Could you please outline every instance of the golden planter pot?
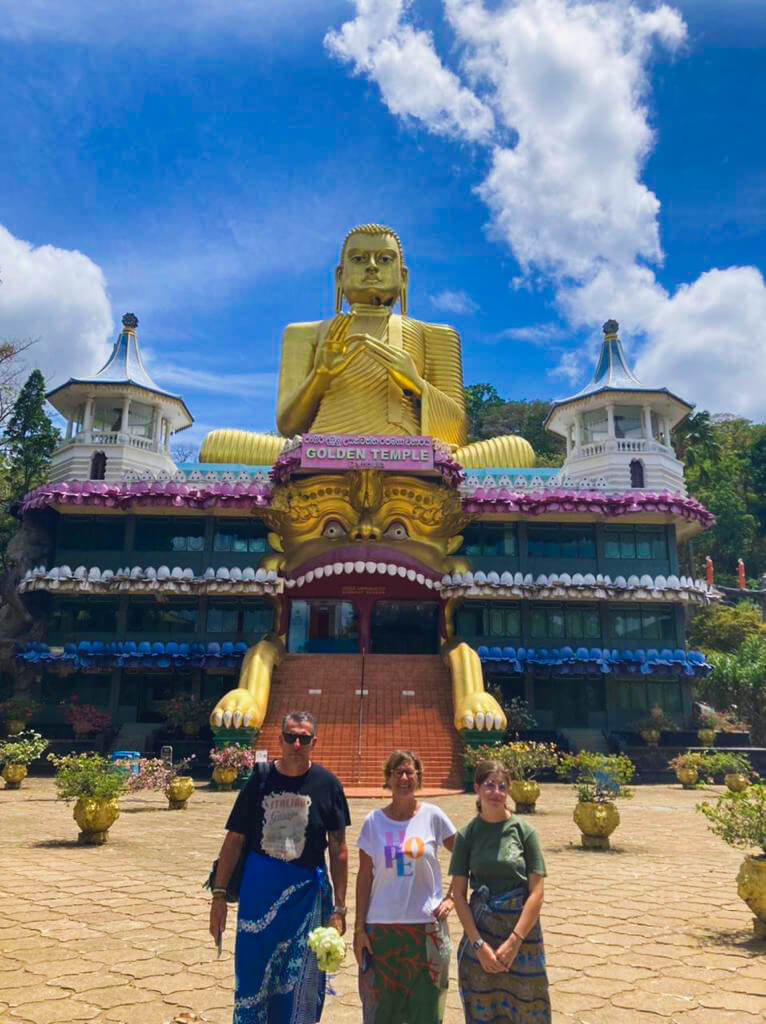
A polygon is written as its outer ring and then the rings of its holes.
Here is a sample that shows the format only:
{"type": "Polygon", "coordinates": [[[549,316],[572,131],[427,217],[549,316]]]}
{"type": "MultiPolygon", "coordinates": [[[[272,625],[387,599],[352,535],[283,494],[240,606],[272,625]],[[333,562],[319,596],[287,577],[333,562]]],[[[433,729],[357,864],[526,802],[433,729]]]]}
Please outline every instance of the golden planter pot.
{"type": "Polygon", "coordinates": [[[225,791],[231,790],[234,783],[237,777],[238,773],[237,769],[231,768],[223,768],[215,766],[212,775],[213,780],[219,789],[225,791]]]}
{"type": "Polygon", "coordinates": [[[78,837],[78,842],[87,845],[100,845],[106,843],[108,830],[120,814],[116,798],[79,797],[73,811],[73,816],[81,831],[78,837]]]}
{"type": "Polygon", "coordinates": [[[21,764],[6,763],[3,768],[2,776],[5,781],[5,788],[10,789],[19,789],[23,780],[28,774],[26,765],[21,764]]]}
{"type": "Polygon", "coordinates": [[[678,780],[682,785],[684,789],[691,789],[695,788],[698,778],[698,772],[696,768],[678,768],[676,771],[676,776],[678,780]]]}
{"type": "Polygon", "coordinates": [[[746,775],[739,773],[727,773],[724,777],[725,784],[731,792],[741,792],[748,788],[750,782],[746,775]]]}
{"type": "Polygon", "coordinates": [[[755,915],[753,923],[755,936],[761,939],[766,939],[766,855],[756,856],[747,855],[742,864],[737,877],[737,886],[738,894],[744,901],[755,915]]]}
{"type": "Polygon", "coordinates": [[[188,776],[175,776],[171,781],[165,792],[169,802],[169,809],[186,809],[188,799],[194,793],[194,783],[192,777],[188,776]]]}
{"type": "Polygon", "coordinates": [[[6,723],[7,732],[9,736],[18,734],[24,730],[26,724],[24,720],[13,719],[9,719],[6,723]]]}
{"type": "Polygon", "coordinates": [[[700,729],[697,734],[699,740],[704,746],[711,747],[715,744],[715,730],[709,729],[700,729]]]}
{"type": "Polygon", "coordinates": [[[534,780],[512,780],[510,790],[511,796],[514,801],[516,813],[534,813],[536,804],[541,792],[539,784],[534,780]]]}
{"type": "Polygon", "coordinates": [[[645,729],[640,732],[641,737],[646,742],[648,746],[657,746],[659,742],[660,732],[654,729],[645,729]]]}
{"type": "Polygon", "coordinates": [[[610,844],[609,837],[620,823],[619,813],[615,805],[611,802],[587,802],[579,801],[572,816],[582,833],[582,846],[589,849],[609,849],[610,844]]]}

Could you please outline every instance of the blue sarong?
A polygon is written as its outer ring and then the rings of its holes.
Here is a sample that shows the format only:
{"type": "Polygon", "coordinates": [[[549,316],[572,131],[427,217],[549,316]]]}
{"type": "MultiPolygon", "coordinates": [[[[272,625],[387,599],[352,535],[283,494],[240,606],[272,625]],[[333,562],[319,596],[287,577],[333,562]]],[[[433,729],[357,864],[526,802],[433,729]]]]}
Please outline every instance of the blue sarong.
{"type": "Polygon", "coordinates": [[[308,934],[328,917],[332,907],[330,886],[324,869],[307,870],[277,859],[250,852],[246,862],[240,891],[235,954],[235,998],[233,1024],[315,1024],[320,1020],[325,996],[325,975],[318,967],[316,957],[308,948],[308,934]]]}

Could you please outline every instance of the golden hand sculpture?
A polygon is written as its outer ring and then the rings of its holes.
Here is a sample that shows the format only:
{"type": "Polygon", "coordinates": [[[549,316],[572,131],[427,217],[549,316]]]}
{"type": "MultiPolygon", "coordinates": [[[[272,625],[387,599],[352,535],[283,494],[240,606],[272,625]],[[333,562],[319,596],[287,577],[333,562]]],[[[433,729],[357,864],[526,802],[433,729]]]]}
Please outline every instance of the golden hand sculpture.
{"type": "Polygon", "coordinates": [[[390,228],[370,223],[353,229],[346,237],[336,272],[336,316],[329,320],[290,324],[283,333],[277,407],[277,425],[282,437],[229,429],[213,431],[202,444],[200,462],[271,465],[289,438],[306,432],[336,434],[432,436],[449,445],[463,466],[533,466],[534,454],[526,440],[510,436],[466,444],[466,421],[460,337],[451,327],[423,322],[407,316],[408,273],[398,236],[390,228]],[[400,301],[401,315],[392,313],[396,302],[400,301]],[[342,312],[344,297],[351,312],[342,312]]]}

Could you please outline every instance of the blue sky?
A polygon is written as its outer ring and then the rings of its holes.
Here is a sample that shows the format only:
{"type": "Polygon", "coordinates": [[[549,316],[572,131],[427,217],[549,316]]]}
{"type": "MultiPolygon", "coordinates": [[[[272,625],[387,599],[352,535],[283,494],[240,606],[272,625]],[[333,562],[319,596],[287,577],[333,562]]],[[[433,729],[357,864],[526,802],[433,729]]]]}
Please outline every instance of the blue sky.
{"type": "Polygon", "coordinates": [[[423,319],[453,323],[463,334],[465,382],[491,381],[506,398],[551,398],[572,392],[587,379],[602,320],[614,315],[643,380],[672,387],[703,407],[766,419],[764,236],[766,205],[764,118],[766,20],[759,0],[685,2],[671,6],[566,0],[372,0],[266,3],[261,0],[191,0],[176,12],[165,4],[32,0],[23,7],[0,0],[1,94],[0,146],[0,337],[39,337],[31,353],[52,383],[96,369],[107,354],[122,312],[135,311],[149,370],[167,388],[183,393],[197,421],[187,437],[196,442],[215,425],[271,430],[281,328],[289,321],[331,316],[337,246],[348,228],[361,221],[389,222],[402,236],[411,276],[410,312],[423,319]]]}

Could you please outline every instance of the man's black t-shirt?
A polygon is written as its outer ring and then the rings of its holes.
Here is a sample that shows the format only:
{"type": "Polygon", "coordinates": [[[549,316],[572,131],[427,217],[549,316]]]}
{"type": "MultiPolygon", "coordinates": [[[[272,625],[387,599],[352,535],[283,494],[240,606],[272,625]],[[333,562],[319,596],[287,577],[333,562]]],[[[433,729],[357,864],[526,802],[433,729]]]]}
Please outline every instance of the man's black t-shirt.
{"type": "Polygon", "coordinates": [[[227,830],[246,835],[246,849],[293,863],[309,870],[324,864],[324,852],[327,846],[327,833],[344,828],[350,824],[350,813],[341,783],[334,775],[319,764],[313,763],[301,777],[281,774],[272,762],[265,777],[256,770],[237,798],[226,825],[227,830]]]}

